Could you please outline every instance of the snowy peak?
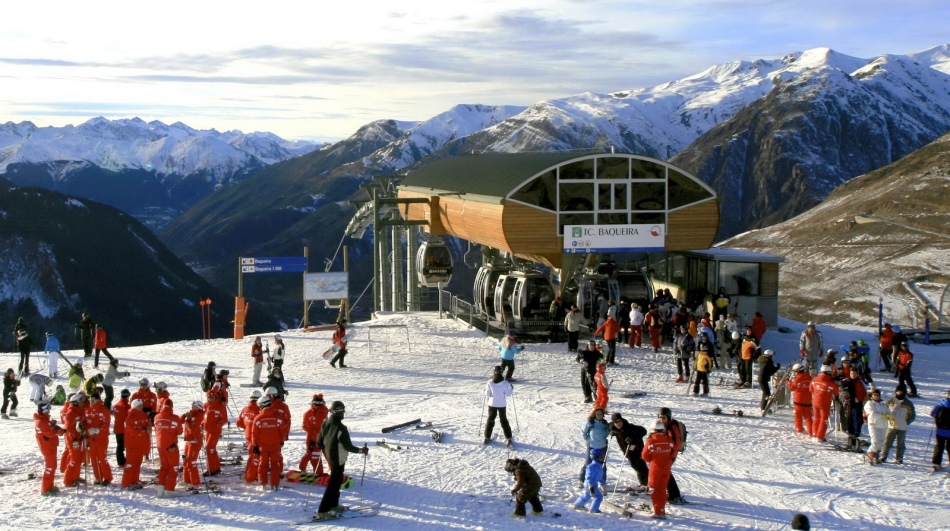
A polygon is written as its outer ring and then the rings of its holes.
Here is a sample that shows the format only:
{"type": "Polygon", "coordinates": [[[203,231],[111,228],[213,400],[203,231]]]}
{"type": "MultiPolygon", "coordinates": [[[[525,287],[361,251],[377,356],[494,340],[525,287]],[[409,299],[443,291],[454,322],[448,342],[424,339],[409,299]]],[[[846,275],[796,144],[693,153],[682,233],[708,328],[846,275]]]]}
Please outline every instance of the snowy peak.
{"type": "Polygon", "coordinates": [[[245,134],[239,131],[220,133],[214,130],[197,130],[179,122],[169,126],[159,121],[146,122],[138,118],[111,120],[101,117],[96,117],[76,126],[38,128],[28,121],[17,124],[9,122],[0,126],[0,174],[12,163],[45,163],[55,161],[85,161],[111,171],[134,169],[154,170],[161,175],[171,174],[188,175],[200,172],[209,173],[218,180],[226,180],[250,167],[255,168],[292,158],[311,151],[317,147],[314,143],[284,140],[270,133],[255,133],[245,134]]]}

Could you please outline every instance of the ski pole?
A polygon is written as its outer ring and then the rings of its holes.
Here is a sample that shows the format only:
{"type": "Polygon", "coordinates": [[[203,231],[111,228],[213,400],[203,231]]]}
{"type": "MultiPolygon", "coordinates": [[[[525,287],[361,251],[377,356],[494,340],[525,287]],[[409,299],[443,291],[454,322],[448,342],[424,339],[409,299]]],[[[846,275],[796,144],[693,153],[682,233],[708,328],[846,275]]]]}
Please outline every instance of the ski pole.
{"type": "Polygon", "coordinates": [[[363,487],[365,475],[365,471],[368,454],[368,449],[366,443],[364,443],[364,449],[366,449],[363,455],[363,465],[361,474],[360,487],[360,506],[364,505],[363,504],[363,487]]]}
{"type": "MultiPolygon", "coordinates": [[[[930,442],[933,435],[934,431],[935,428],[932,427],[930,434],[928,437],[928,441],[926,446],[925,447],[925,448],[930,449],[930,442]]],[[[932,450],[931,448],[931,452],[932,454],[932,450]]]]}
{"type": "MultiPolygon", "coordinates": [[[[621,463],[621,467],[623,464],[623,460],[627,460],[628,459],[628,455],[630,448],[634,446],[630,443],[627,447],[626,451],[624,453],[623,459],[621,463]]],[[[620,474],[618,471],[618,478],[615,484],[615,489],[614,487],[613,493],[616,494],[618,487],[619,489],[620,478],[620,474]]]]}
{"type": "Polygon", "coordinates": [[[512,407],[514,414],[516,422],[516,430],[520,435],[520,424],[518,420],[518,416],[517,411],[516,404],[513,393],[511,396],[512,407]]]}
{"type": "Polygon", "coordinates": [[[481,435],[482,431],[482,424],[484,420],[485,411],[485,407],[487,400],[487,396],[483,396],[483,404],[481,410],[481,414],[479,424],[477,427],[477,435],[481,435]]]}
{"type": "MultiPolygon", "coordinates": [[[[198,453],[198,467],[208,469],[203,462],[202,464],[201,454],[204,450],[206,462],[208,458],[207,453],[207,446],[204,442],[204,435],[203,429],[198,432],[198,441],[202,446],[198,453]]],[[[202,477],[205,486],[209,501],[212,499],[210,495],[211,489],[209,482],[208,476],[204,475],[204,472],[199,471],[200,477],[202,477]]]]}

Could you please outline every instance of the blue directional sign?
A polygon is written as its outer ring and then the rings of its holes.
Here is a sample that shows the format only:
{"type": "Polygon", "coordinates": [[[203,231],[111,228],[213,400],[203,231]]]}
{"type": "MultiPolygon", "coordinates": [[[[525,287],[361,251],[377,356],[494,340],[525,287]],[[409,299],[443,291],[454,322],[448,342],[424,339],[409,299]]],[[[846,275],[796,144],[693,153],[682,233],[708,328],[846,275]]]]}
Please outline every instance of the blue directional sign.
{"type": "Polygon", "coordinates": [[[242,257],[240,260],[241,273],[285,273],[290,272],[301,273],[307,271],[307,257],[242,257]]]}

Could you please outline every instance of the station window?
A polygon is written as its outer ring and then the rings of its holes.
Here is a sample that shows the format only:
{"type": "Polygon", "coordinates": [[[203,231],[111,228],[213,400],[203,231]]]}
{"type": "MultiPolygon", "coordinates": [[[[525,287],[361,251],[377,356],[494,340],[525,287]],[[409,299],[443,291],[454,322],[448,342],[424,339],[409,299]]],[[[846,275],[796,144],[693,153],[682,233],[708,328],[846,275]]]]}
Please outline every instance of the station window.
{"type": "Polygon", "coordinates": [[[635,213],[631,214],[631,224],[665,224],[666,222],[665,213],[659,212],[661,213],[635,213]]]}
{"type": "Polygon", "coordinates": [[[665,210],[666,183],[662,182],[643,182],[641,183],[635,183],[631,188],[631,210],[640,211],[646,211],[665,210]]]}
{"type": "Polygon", "coordinates": [[[611,224],[611,225],[628,224],[628,213],[599,213],[597,217],[598,224],[602,225],[606,225],[611,224]]]}
{"type": "Polygon", "coordinates": [[[673,209],[694,203],[706,199],[711,198],[712,194],[697,182],[683,174],[670,168],[669,171],[669,208],[673,209]]]}
{"type": "Polygon", "coordinates": [[[595,225],[594,214],[590,213],[584,214],[559,214],[559,234],[563,234],[563,229],[565,225],[595,225]]]}
{"type": "Polygon", "coordinates": [[[664,166],[650,161],[635,159],[631,159],[631,177],[635,179],[665,179],[666,177],[664,166]]]}
{"type": "Polygon", "coordinates": [[[610,157],[597,159],[597,179],[627,179],[629,176],[629,159],[623,158],[610,157]]]}
{"type": "Polygon", "coordinates": [[[562,166],[558,169],[560,173],[559,178],[562,180],[588,180],[594,178],[595,159],[587,159],[562,166]]]}
{"type": "Polygon", "coordinates": [[[556,172],[552,170],[528,182],[517,191],[510,196],[514,199],[544,209],[553,211],[556,210],[556,193],[557,187],[556,172]]]}
{"type": "Polygon", "coordinates": [[[590,212],[594,210],[594,188],[592,184],[584,183],[561,183],[559,186],[559,210],[572,212],[581,211],[586,211],[590,212]]]}
{"type": "Polygon", "coordinates": [[[742,295],[759,295],[759,264],[755,263],[729,262],[720,262],[719,267],[719,277],[720,281],[719,285],[726,287],[726,293],[742,295]]]}

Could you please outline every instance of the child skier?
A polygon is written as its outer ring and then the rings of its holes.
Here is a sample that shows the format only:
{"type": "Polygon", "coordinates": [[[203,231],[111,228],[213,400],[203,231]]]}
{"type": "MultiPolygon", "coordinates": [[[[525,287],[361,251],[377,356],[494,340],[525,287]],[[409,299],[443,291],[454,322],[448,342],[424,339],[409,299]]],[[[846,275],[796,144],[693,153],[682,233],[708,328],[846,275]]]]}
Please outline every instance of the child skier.
{"type": "Polygon", "coordinates": [[[582,494],[576,499],[573,505],[573,509],[580,510],[586,508],[588,503],[593,499],[593,501],[588,509],[590,513],[599,513],[601,504],[603,500],[603,492],[606,491],[606,478],[604,461],[605,457],[605,449],[599,448],[591,448],[590,453],[591,461],[586,467],[585,477],[582,494]]]}

